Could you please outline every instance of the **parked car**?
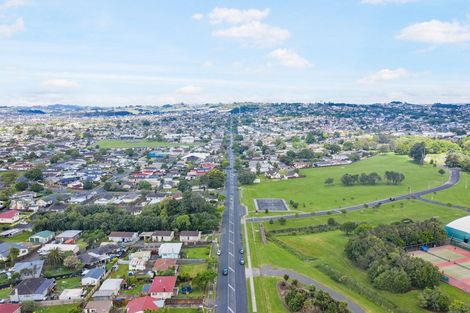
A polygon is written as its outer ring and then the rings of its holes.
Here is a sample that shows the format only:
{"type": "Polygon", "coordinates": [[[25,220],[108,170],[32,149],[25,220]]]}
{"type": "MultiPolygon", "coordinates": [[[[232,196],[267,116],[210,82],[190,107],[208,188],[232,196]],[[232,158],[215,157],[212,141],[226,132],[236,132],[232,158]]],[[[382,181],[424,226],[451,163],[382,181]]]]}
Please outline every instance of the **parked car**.
{"type": "Polygon", "coordinates": [[[228,275],[228,270],[229,269],[225,268],[223,270],[223,275],[226,276],[228,275]]]}
{"type": "Polygon", "coordinates": [[[244,265],[245,263],[244,259],[242,257],[239,262],[241,265],[244,265]]]}

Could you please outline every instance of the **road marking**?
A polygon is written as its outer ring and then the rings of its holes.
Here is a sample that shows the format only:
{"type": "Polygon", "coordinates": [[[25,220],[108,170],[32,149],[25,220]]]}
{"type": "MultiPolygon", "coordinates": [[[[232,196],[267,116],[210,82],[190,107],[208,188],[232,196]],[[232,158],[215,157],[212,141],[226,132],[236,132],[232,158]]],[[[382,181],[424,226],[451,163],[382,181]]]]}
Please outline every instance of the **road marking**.
{"type": "Polygon", "coordinates": [[[228,310],[232,313],[236,313],[230,308],[232,307],[228,306],[228,310]]]}
{"type": "Polygon", "coordinates": [[[230,284],[228,284],[229,288],[233,290],[234,292],[235,290],[235,288],[230,284]]]}
{"type": "Polygon", "coordinates": [[[229,252],[229,255],[233,257],[235,255],[231,252],[229,252]]]}
{"type": "Polygon", "coordinates": [[[233,272],[235,272],[234,269],[229,266],[229,270],[233,272]]]}

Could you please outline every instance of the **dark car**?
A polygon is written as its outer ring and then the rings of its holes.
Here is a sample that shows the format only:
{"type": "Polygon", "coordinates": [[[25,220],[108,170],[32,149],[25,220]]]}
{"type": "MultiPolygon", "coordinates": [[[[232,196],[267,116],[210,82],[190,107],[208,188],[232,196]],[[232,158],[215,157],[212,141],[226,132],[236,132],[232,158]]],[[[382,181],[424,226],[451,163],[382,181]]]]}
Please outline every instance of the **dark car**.
{"type": "Polygon", "coordinates": [[[240,254],[244,254],[244,250],[242,249],[239,250],[240,254]]]}
{"type": "Polygon", "coordinates": [[[242,257],[239,262],[241,265],[244,265],[245,263],[244,259],[242,257]]]}
{"type": "Polygon", "coordinates": [[[228,274],[228,269],[226,268],[224,268],[222,273],[223,273],[224,276],[227,276],[228,274]]]}

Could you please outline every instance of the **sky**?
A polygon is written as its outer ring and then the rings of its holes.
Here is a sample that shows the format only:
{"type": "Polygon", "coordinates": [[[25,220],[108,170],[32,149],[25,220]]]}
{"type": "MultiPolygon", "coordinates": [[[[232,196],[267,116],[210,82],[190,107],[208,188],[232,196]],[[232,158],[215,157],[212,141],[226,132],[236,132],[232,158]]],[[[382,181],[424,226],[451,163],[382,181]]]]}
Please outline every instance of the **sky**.
{"type": "Polygon", "coordinates": [[[183,102],[193,104],[242,102],[324,102],[381,103],[397,100],[415,103],[470,103],[470,0],[294,0],[246,1],[174,0],[0,0],[0,105],[44,105],[57,103],[112,106],[131,105],[157,105],[183,102]]]}

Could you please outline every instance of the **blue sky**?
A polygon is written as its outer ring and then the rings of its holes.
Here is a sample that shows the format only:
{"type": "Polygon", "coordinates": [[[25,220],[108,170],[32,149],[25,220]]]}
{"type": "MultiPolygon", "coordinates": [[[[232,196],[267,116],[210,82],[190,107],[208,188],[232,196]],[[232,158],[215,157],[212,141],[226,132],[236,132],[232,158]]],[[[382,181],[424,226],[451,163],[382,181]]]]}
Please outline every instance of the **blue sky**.
{"type": "Polygon", "coordinates": [[[19,105],[62,103],[108,105],[227,102],[240,101],[341,101],[362,103],[383,102],[398,100],[420,103],[447,102],[470,102],[470,0],[357,0],[235,1],[79,0],[0,0],[0,104],[19,105]]]}

